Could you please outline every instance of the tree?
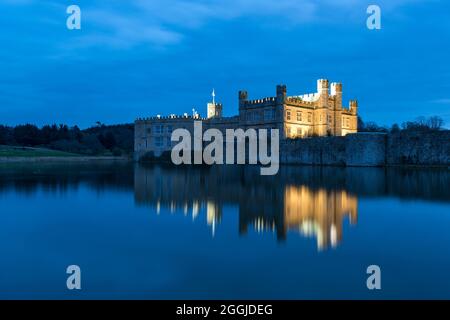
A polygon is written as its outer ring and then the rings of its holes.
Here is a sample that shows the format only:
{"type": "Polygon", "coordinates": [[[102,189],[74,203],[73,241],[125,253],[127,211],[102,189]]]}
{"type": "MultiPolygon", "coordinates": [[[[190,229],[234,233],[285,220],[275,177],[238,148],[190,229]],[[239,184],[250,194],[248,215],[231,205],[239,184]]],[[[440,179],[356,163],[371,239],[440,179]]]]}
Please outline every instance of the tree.
{"type": "Polygon", "coordinates": [[[400,131],[400,128],[398,124],[396,123],[394,123],[391,128],[390,131],[392,133],[396,133],[400,131]]]}
{"type": "Polygon", "coordinates": [[[83,135],[81,131],[78,126],[75,125],[75,126],[70,129],[70,132],[71,138],[77,140],[75,141],[81,142],[83,137],[83,135]]]}
{"type": "Polygon", "coordinates": [[[20,144],[20,145],[29,146],[35,146],[39,144],[41,144],[40,134],[40,130],[35,125],[27,124],[25,125],[20,125],[15,127],[13,135],[16,142],[20,144]]]}
{"type": "Polygon", "coordinates": [[[116,146],[116,141],[114,135],[111,131],[108,131],[105,135],[101,134],[98,137],[98,138],[101,143],[105,148],[110,150],[114,147],[116,146]]]}
{"type": "Polygon", "coordinates": [[[438,116],[433,116],[429,118],[427,122],[428,125],[431,130],[439,130],[444,126],[444,122],[442,118],[438,116]]]}
{"type": "Polygon", "coordinates": [[[0,145],[6,145],[13,144],[12,132],[12,128],[6,126],[0,125],[0,145]]]}
{"type": "Polygon", "coordinates": [[[403,123],[401,128],[405,131],[420,131],[439,130],[443,127],[444,123],[443,119],[437,116],[434,116],[427,118],[423,117],[419,117],[414,121],[408,121],[403,123]]]}

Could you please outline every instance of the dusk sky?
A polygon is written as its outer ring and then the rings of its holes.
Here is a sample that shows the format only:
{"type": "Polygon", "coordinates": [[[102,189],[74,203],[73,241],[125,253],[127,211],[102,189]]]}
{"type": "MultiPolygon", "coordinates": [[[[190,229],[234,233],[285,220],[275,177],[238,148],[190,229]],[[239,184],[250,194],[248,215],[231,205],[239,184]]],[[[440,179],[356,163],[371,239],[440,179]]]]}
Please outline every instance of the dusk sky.
{"type": "Polygon", "coordinates": [[[390,0],[382,1],[332,0],[185,0],[91,0],[57,1],[35,0],[0,0],[0,124],[34,123],[40,125],[48,123],[64,123],[88,127],[99,121],[106,124],[131,123],[138,117],[188,113],[195,107],[204,116],[213,87],[216,93],[216,99],[224,104],[224,115],[237,115],[238,90],[247,89],[250,100],[275,95],[276,84],[287,84],[288,96],[315,92],[317,78],[343,82],[344,104],[355,97],[359,102],[359,112],[363,119],[385,125],[414,119],[419,116],[439,115],[450,127],[450,1],[390,0]],[[368,30],[366,26],[368,4],[378,4],[382,11],[382,30],[368,30]],[[66,26],[66,7],[73,4],[80,6],[82,14],[81,30],[68,30],[66,26]]]}

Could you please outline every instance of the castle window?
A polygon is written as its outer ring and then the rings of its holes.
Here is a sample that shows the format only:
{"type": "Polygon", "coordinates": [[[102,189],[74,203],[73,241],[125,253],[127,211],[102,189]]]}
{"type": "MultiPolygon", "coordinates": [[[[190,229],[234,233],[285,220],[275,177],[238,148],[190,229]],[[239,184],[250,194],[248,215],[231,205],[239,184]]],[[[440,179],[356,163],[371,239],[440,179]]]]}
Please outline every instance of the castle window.
{"type": "Polygon", "coordinates": [[[161,147],[163,144],[163,138],[161,137],[156,137],[155,140],[155,146],[157,147],[161,147]]]}
{"type": "Polygon", "coordinates": [[[289,127],[287,127],[287,131],[286,135],[287,137],[291,137],[291,128],[289,127]]]}
{"type": "Polygon", "coordinates": [[[300,137],[302,136],[302,129],[301,128],[297,128],[297,136],[300,137]]]}
{"type": "Polygon", "coordinates": [[[249,112],[248,114],[248,118],[246,118],[250,121],[256,121],[258,118],[258,114],[255,112],[249,112]]]}
{"type": "Polygon", "coordinates": [[[312,113],[308,113],[308,122],[312,122],[312,113]]]}
{"type": "Polygon", "coordinates": [[[330,123],[332,123],[332,118],[330,114],[328,117],[328,123],[332,124],[330,123]]]}
{"type": "Polygon", "coordinates": [[[147,129],[147,133],[150,134],[152,133],[152,128],[150,127],[148,128],[147,129]]]}
{"type": "Polygon", "coordinates": [[[291,111],[287,110],[286,113],[286,118],[289,122],[291,119],[291,111]]]}
{"type": "Polygon", "coordinates": [[[162,132],[162,128],[164,128],[160,125],[156,125],[154,128],[155,135],[156,134],[161,134],[162,132]]]}
{"type": "Polygon", "coordinates": [[[275,113],[273,109],[268,109],[264,110],[264,120],[266,121],[273,120],[275,117],[275,113]]]}
{"type": "Polygon", "coordinates": [[[297,121],[302,121],[302,113],[301,112],[297,112],[297,121]]]}
{"type": "Polygon", "coordinates": [[[167,131],[170,135],[172,133],[173,129],[173,128],[171,125],[167,127],[167,131]]]}

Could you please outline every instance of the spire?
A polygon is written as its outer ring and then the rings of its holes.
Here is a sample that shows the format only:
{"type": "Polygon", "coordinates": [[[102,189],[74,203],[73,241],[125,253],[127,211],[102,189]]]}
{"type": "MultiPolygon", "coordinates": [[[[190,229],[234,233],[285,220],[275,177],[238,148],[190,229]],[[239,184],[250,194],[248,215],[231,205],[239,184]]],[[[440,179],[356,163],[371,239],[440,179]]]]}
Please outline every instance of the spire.
{"type": "Polygon", "coordinates": [[[212,96],[212,103],[215,104],[215,91],[213,87],[212,96]]]}

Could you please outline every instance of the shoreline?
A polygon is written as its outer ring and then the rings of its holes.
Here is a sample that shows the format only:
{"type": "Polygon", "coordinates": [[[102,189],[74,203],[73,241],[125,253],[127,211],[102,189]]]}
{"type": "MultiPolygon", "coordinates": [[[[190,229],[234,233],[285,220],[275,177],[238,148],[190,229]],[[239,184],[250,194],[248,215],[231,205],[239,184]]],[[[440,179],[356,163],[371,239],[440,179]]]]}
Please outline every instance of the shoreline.
{"type": "Polygon", "coordinates": [[[128,157],[100,156],[75,156],[71,157],[71,156],[66,157],[62,156],[63,157],[53,156],[45,156],[41,157],[0,157],[0,163],[31,163],[54,162],[95,162],[99,161],[100,162],[104,161],[121,162],[130,162],[133,160],[128,157]]]}

